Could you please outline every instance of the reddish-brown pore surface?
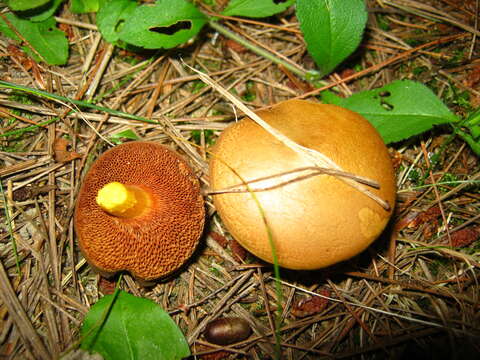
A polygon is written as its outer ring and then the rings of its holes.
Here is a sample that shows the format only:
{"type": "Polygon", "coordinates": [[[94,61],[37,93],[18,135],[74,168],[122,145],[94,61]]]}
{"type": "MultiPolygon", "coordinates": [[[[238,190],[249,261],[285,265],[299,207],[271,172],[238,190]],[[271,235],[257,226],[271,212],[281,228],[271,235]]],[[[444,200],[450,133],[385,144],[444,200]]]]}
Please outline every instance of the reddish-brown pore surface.
{"type": "Polygon", "coordinates": [[[145,280],[151,280],[166,276],[179,268],[193,253],[203,230],[205,211],[198,180],[189,166],[178,154],[164,146],[150,142],[130,142],[115,147],[105,152],[93,165],[84,179],[77,201],[75,213],[75,227],[80,248],[90,264],[102,271],[112,273],[123,270],[128,271],[138,278],[145,280]],[[110,215],[100,208],[95,199],[99,189],[111,181],[117,181],[127,185],[133,185],[143,188],[151,195],[152,207],[139,216],[131,218],[121,218],[110,215]]]}

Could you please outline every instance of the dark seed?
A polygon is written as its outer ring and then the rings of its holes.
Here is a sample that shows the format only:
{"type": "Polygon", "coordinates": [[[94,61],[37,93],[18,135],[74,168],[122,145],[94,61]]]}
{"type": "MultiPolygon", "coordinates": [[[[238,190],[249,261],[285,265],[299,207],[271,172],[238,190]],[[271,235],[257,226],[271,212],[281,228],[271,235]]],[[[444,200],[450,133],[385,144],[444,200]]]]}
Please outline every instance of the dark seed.
{"type": "Polygon", "coordinates": [[[250,326],[247,321],[241,318],[233,317],[231,318],[221,318],[214,320],[207,324],[204,335],[207,341],[214,344],[222,345],[226,345],[238,342],[243,340],[247,338],[251,334],[251,330],[250,326]]]}

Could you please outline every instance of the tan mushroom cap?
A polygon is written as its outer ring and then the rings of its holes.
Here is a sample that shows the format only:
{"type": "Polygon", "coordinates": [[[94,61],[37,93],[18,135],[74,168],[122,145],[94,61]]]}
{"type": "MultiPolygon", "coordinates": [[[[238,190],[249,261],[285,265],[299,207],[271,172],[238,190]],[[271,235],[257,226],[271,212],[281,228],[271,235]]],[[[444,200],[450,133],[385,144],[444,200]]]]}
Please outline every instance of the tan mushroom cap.
{"type": "Polygon", "coordinates": [[[98,158],[85,177],[77,200],[74,222],[80,248],[86,259],[92,266],[105,273],[113,273],[124,270],[143,280],[154,280],[170,274],[182,266],[195,250],[203,230],[205,211],[198,180],[186,161],[173,151],[166,147],[155,143],[138,141],[122,144],[107,151],[98,158]],[[96,202],[97,193],[105,185],[112,182],[118,182],[145,192],[149,198],[147,209],[133,217],[119,217],[108,214],[96,202]]]}
{"type": "MultiPolygon", "coordinates": [[[[386,210],[372,199],[335,177],[328,175],[320,175],[269,190],[255,192],[271,230],[280,266],[292,269],[319,269],[353,257],[368,247],[383,231],[392,213],[392,209],[386,210]]],[[[300,145],[319,151],[329,157],[346,171],[375,180],[381,185],[380,190],[368,188],[393,207],[396,191],[394,171],[386,146],[378,133],[368,121],[358,114],[338,106],[321,104],[300,100],[289,100],[257,113],[262,119],[300,145]]],[[[245,118],[224,130],[215,145],[210,163],[210,178],[212,190],[222,190],[242,183],[238,175],[246,182],[256,179],[312,165],[277,140],[249,118],[245,118]]],[[[252,253],[263,260],[273,263],[272,252],[264,222],[252,194],[244,192],[213,195],[214,205],[223,222],[233,237],[252,253]]],[[[255,183],[256,188],[266,188],[279,183],[278,178],[255,183]]]]}

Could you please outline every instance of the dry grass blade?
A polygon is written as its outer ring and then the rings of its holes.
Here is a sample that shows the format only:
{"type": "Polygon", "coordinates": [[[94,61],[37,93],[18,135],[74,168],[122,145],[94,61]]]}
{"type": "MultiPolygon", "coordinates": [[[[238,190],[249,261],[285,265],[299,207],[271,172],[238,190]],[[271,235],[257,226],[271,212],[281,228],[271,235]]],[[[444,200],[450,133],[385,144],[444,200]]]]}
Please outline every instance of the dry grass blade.
{"type": "Polygon", "coordinates": [[[314,296],[325,298],[329,300],[345,304],[345,305],[357,307],[371,311],[377,313],[384,314],[388,316],[394,317],[406,320],[411,322],[438,328],[444,328],[455,332],[460,335],[469,335],[470,333],[468,330],[451,328],[439,323],[424,320],[408,316],[398,313],[392,311],[388,311],[364,305],[364,304],[347,301],[325,296],[294,285],[281,280],[284,284],[314,296]]]}
{"type": "Polygon", "coordinates": [[[367,178],[349,173],[331,169],[316,167],[304,167],[272,175],[250,180],[244,183],[235,185],[224,189],[207,191],[209,195],[229,193],[239,193],[253,191],[255,192],[271,190],[292,183],[323,174],[341,177],[349,178],[358,182],[377,189],[379,188],[379,184],[367,178]],[[253,184],[267,180],[271,180],[272,179],[280,179],[279,183],[264,187],[260,185],[252,186],[253,184]],[[301,173],[303,172],[309,172],[305,175],[296,175],[297,173],[301,173]],[[295,175],[291,178],[287,175],[295,175]],[[282,178],[286,178],[283,181],[282,178]]]}
{"type": "Polygon", "coordinates": [[[4,266],[2,262],[0,262],[0,297],[7,308],[9,314],[20,331],[20,335],[26,348],[29,352],[31,357],[43,360],[47,360],[51,359],[50,352],[48,351],[40,337],[34,328],[29,318],[19,300],[11,284],[4,266]]]}
{"type": "Polygon", "coordinates": [[[421,3],[417,1],[405,0],[395,0],[397,1],[381,0],[386,4],[411,13],[424,17],[428,19],[433,19],[450,23],[476,35],[477,37],[480,33],[479,30],[475,28],[457,20],[448,14],[427,4],[421,3]]]}
{"type": "Polygon", "coordinates": [[[239,278],[237,282],[233,285],[221,300],[217,303],[212,311],[211,310],[210,316],[206,317],[192,332],[188,338],[189,343],[193,342],[197,338],[201,331],[203,331],[207,323],[216,317],[221,310],[225,305],[228,302],[232,299],[232,297],[245,282],[249,280],[249,277],[253,274],[254,270],[249,270],[239,278]]]}

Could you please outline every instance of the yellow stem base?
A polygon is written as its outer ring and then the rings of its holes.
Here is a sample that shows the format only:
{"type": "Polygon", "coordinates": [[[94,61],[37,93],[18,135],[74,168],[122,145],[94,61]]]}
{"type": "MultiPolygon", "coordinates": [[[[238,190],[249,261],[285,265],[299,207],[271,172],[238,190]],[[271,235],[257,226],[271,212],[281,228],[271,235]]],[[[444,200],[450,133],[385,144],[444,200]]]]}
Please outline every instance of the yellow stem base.
{"type": "Polygon", "coordinates": [[[150,207],[151,201],[149,194],[144,190],[138,187],[130,185],[125,185],[119,182],[111,182],[102,187],[98,192],[96,199],[97,204],[106,212],[113,216],[125,218],[132,218],[141,215],[144,211],[150,207]]]}

